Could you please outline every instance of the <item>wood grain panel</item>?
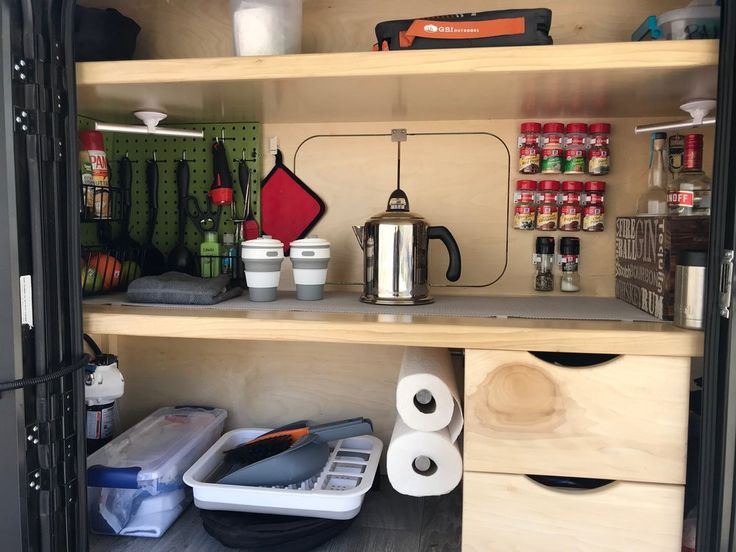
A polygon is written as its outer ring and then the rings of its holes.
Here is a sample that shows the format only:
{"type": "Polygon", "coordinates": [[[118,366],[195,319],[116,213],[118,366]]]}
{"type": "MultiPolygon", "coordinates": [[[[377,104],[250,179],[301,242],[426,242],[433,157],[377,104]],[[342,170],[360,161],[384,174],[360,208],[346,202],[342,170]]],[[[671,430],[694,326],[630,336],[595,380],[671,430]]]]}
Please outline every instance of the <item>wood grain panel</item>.
{"type": "MultiPolygon", "coordinates": [[[[482,138],[473,136],[442,139],[430,137],[409,137],[403,149],[402,174],[414,210],[432,223],[446,225],[461,242],[464,276],[460,283],[490,281],[501,272],[506,256],[506,211],[501,207],[506,201],[508,186],[514,187],[518,178],[516,138],[521,120],[502,119],[490,121],[393,122],[322,124],[267,124],[263,126],[264,144],[275,135],[290,167],[327,202],[327,215],[312,231],[333,243],[330,281],[360,281],[362,258],[350,228],[351,224],[360,224],[383,208],[396,177],[396,146],[387,138],[325,138],[306,141],[295,160],[294,153],[304,141],[315,135],[337,136],[343,134],[384,134],[396,127],[406,127],[409,132],[485,132],[497,135],[511,151],[511,183],[507,178],[507,160],[505,150],[482,138]],[[415,156],[412,151],[425,149],[423,156],[415,156]]],[[[612,170],[606,177],[606,229],[600,233],[576,233],[581,240],[580,270],[582,285],[580,295],[615,296],[615,218],[635,213],[637,199],[647,186],[649,137],[633,135],[633,128],[641,119],[605,119],[612,123],[611,148],[612,170]]],[[[508,232],[508,264],[502,278],[490,288],[464,288],[456,292],[465,294],[522,295],[532,293],[534,268],[530,260],[536,237],[543,233],[512,230],[508,232]]],[[[439,244],[433,244],[430,283],[443,284],[446,256],[439,244]]],[[[698,130],[705,134],[705,166],[708,173],[712,164],[713,128],[698,130]]],[[[265,175],[273,165],[273,157],[265,151],[262,170],[265,175]]],[[[282,282],[292,282],[289,263],[284,263],[282,282]]],[[[434,294],[452,293],[453,289],[434,287],[434,294]]],[[[545,233],[559,240],[563,232],[545,233]]],[[[513,194],[509,194],[508,211],[512,208],[513,194]]],[[[526,178],[542,180],[541,174],[526,178]]],[[[573,118],[560,118],[565,123],[573,118]]]]}
{"type": "MultiPolygon", "coordinates": [[[[336,52],[369,51],[375,40],[374,25],[383,20],[455,13],[460,9],[467,12],[507,9],[547,7],[553,10],[551,34],[558,44],[626,41],[646,16],[682,7],[680,0],[649,0],[645,2],[630,0],[596,2],[596,10],[581,10],[578,5],[562,0],[549,0],[543,2],[504,0],[465,0],[461,7],[450,0],[406,0],[399,2],[388,0],[373,0],[368,10],[363,0],[304,0],[303,52],[336,52]]],[[[81,0],[81,5],[104,8],[113,7],[137,21],[142,28],[136,52],[137,59],[224,56],[233,55],[231,14],[228,0],[211,0],[205,3],[200,0],[81,0]]]]}
{"type": "Polygon", "coordinates": [[[642,323],[470,318],[416,317],[397,315],[361,315],[289,312],[249,312],[143,307],[113,307],[97,305],[85,305],[84,328],[89,333],[146,337],[151,336],[217,340],[355,344],[492,349],[527,351],[534,350],[596,353],[661,355],[665,357],[702,356],[703,333],[660,323],[642,323]]]}
{"type": "Polygon", "coordinates": [[[395,419],[395,385],[404,348],[185,339],[165,339],[119,337],[117,347],[121,369],[126,381],[125,395],[119,401],[122,425],[127,428],[160,406],[183,404],[200,404],[220,407],[228,410],[226,430],[243,427],[273,427],[300,419],[309,419],[319,422],[362,416],[373,419],[376,436],[388,443],[395,419]]]}
{"type": "Polygon", "coordinates": [[[503,551],[508,552],[620,552],[677,552],[681,549],[684,490],[683,486],[624,482],[616,482],[609,486],[590,491],[569,491],[546,488],[521,475],[485,474],[465,472],[463,489],[463,552],[503,551]]]}
{"type": "Polygon", "coordinates": [[[77,68],[79,114],[100,120],[134,122],[131,113],[144,107],[168,112],[172,122],[222,121],[301,122],[460,120],[495,118],[581,116],[598,117],[679,116],[678,106],[689,98],[714,97],[716,88],[717,40],[695,40],[605,44],[406,51],[402,52],[310,54],[305,55],[80,63],[77,68]]]}
{"type": "Polygon", "coordinates": [[[465,469],[473,471],[539,474],[684,484],[687,448],[690,361],[686,358],[663,358],[639,356],[623,356],[606,363],[586,368],[563,367],[544,362],[525,352],[491,351],[466,351],[465,419],[465,469]]]}

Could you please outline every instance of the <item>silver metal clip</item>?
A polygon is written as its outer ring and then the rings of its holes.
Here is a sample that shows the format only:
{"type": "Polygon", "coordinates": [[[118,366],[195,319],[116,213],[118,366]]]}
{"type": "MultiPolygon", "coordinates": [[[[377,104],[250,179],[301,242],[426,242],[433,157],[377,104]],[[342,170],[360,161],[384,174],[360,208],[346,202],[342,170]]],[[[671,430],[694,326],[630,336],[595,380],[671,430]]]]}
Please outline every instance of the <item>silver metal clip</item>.
{"type": "Polygon", "coordinates": [[[720,315],[725,318],[730,318],[731,299],[732,291],[733,270],[734,250],[724,250],[721,257],[721,270],[719,286],[719,305],[720,315]]]}
{"type": "Polygon", "coordinates": [[[391,134],[391,138],[392,142],[403,142],[407,141],[407,130],[404,128],[399,128],[397,129],[392,129],[391,134]]]}

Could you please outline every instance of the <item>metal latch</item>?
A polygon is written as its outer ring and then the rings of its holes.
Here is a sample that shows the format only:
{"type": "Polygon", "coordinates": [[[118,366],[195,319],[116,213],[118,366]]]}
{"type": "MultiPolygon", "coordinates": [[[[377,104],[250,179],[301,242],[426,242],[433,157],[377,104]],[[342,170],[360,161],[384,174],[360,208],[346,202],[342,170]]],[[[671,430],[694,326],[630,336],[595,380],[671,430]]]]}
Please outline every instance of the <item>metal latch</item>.
{"type": "Polygon", "coordinates": [[[721,257],[721,269],[719,287],[719,305],[720,315],[725,318],[730,318],[730,313],[732,289],[733,270],[734,250],[724,250],[721,257]]]}

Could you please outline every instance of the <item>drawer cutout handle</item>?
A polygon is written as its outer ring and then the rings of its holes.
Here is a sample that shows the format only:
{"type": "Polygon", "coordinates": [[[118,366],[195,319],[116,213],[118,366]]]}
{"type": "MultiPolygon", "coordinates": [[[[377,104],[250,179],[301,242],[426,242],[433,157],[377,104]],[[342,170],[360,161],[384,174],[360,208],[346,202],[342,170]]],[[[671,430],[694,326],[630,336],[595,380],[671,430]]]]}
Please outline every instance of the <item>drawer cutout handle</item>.
{"type": "Polygon", "coordinates": [[[417,456],[412,463],[412,467],[415,473],[419,475],[425,476],[429,477],[436,473],[438,468],[437,464],[430,458],[426,456],[417,456]]]}
{"type": "Polygon", "coordinates": [[[413,404],[418,411],[424,414],[431,414],[435,412],[437,407],[435,399],[430,391],[426,389],[420,389],[413,398],[413,404]]]}
{"type": "Polygon", "coordinates": [[[619,357],[621,355],[605,354],[572,353],[535,351],[530,351],[530,354],[539,359],[550,364],[565,367],[578,368],[591,367],[609,362],[619,357]]]}
{"type": "Polygon", "coordinates": [[[614,480],[557,476],[533,475],[527,474],[526,477],[539,484],[545,487],[560,489],[585,491],[598,489],[616,482],[614,480]]]}

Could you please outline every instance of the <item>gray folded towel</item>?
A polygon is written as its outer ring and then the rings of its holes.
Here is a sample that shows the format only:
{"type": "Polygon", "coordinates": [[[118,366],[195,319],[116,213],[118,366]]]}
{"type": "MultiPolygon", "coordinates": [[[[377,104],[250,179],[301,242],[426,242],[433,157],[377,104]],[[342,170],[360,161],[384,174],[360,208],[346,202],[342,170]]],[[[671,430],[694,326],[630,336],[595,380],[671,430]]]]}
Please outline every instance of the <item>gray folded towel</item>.
{"type": "Polygon", "coordinates": [[[129,301],[139,303],[151,303],[197,305],[212,305],[241,295],[243,289],[236,285],[231,285],[231,278],[228,274],[213,278],[200,278],[177,272],[168,272],[158,276],[149,276],[136,279],[128,286],[127,295],[129,301]]]}

